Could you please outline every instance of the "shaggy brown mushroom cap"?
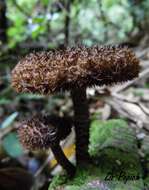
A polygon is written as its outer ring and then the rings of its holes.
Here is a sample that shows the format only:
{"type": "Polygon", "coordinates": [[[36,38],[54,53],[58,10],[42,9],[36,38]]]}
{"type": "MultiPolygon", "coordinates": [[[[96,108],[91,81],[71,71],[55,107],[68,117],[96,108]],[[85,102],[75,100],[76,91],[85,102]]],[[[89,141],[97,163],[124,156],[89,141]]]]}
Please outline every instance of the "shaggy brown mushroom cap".
{"type": "Polygon", "coordinates": [[[18,127],[18,133],[19,139],[22,145],[26,148],[30,150],[42,149],[46,149],[50,147],[58,144],[60,138],[58,134],[58,130],[55,126],[51,125],[47,125],[41,120],[43,119],[38,119],[37,117],[33,117],[33,118],[26,120],[28,121],[23,121],[18,127]]]}
{"type": "Polygon", "coordinates": [[[89,47],[81,47],[67,48],[66,50],[35,53],[32,53],[27,56],[18,63],[12,72],[12,85],[16,90],[18,92],[30,92],[35,93],[48,94],[62,90],[70,90],[74,88],[90,87],[94,86],[109,85],[130,80],[138,76],[139,70],[139,61],[131,50],[125,47],[112,46],[108,46],[102,47],[96,46],[88,48],[89,47]]]}

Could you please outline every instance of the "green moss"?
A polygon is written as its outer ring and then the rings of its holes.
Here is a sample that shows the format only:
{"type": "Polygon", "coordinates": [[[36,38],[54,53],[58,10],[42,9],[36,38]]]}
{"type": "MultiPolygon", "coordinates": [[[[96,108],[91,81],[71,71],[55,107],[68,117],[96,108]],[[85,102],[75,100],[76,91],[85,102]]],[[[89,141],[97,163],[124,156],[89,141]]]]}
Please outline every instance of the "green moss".
{"type": "Polygon", "coordinates": [[[68,189],[70,188],[72,190],[72,189],[77,190],[83,185],[89,181],[93,179],[98,178],[98,176],[102,176],[102,174],[100,170],[99,171],[98,167],[92,165],[89,165],[85,166],[78,168],[75,176],[72,180],[66,178],[68,177],[64,176],[60,176],[60,175],[54,177],[51,184],[50,185],[48,190],[54,190],[56,187],[61,186],[64,184],[65,184],[65,188],[68,189]]]}
{"type": "Polygon", "coordinates": [[[149,158],[149,136],[144,136],[146,137],[142,140],[141,144],[141,148],[143,152],[145,155],[145,157],[149,158]]]}
{"type": "Polygon", "coordinates": [[[102,112],[101,111],[97,111],[92,114],[90,119],[93,121],[99,119],[103,118],[102,117],[102,112]]]}
{"type": "Polygon", "coordinates": [[[91,123],[90,133],[90,137],[89,142],[90,140],[89,151],[90,155],[94,157],[97,157],[101,155],[101,151],[106,149],[107,148],[111,148],[116,150],[120,150],[123,152],[137,152],[137,147],[136,138],[134,133],[131,128],[128,127],[127,122],[121,119],[113,119],[106,121],[102,121],[96,120],[91,123]]]}
{"type": "Polygon", "coordinates": [[[66,184],[70,185],[74,185],[72,184],[78,185],[80,185],[78,186],[85,184],[83,183],[92,179],[95,179],[97,177],[102,175],[102,174],[98,167],[97,167],[93,165],[85,165],[87,166],[83,166],[81,169],[81,167],[77,169],[76,177],[72,180],[74,181],[67,181],[69,182],[66,184]]]}
{"type": "Polygon", "coordinates": [[[149,176],[145,178],[144,181],[144,185],[146,189],[149,189],[149,176]]]}
{"type": "Polygon", "coordinates": [[[114,168],[113,172],[109,167],[108,163],[103,165],[102,161],[100,165],[87,165],[81,168],[78,168],[76,175],[73,179],[70,180],[63,176],[56,176],[54,177],[52,182],[50,185],[49,190],[54,190],[60,186],[65,190],[94,190],[98,189],[105,190],[129,190],[127,189],[134,190],[138,190],[143,189],[143,181],[141,178],[137,180],[128,180],[124,179],[118,180],[117,178],[119,177],[113,177],[113,179],[108,181],[105,177],[111,173],[112,173],[113,176],[118,176],[120,171],[123,171],[128,177],[128,173],[130,175],[136,175],[140,172],[137,167],[137,169],[133,167],[130,168],[126,166],[124,167],[120,167],[114,168]],[[137,173],[134,172],[138,171],[137,172],[137,173]]]}
{"type": "Polygon", "coordinates": [[[65,187],[65,190],[80,190],[80,186],[74,185],[69,185],[65,187]]]}
{"type": "Polygon", "coordinates": [[[58,175],[54,176],[54,178],[52,180],[52,181],[49,186],[48,190],[55,190],[57,187],[62,185],[66,183],[67,179],[68,178],[64,175],[58,175]]]}
{"type": "MultiPolygon", "coordinates": [[[[95,190],[99,189],[104,190],[129,190],[127,189],[134,190],[139,190],[143,188],[143,182],[141,178],[137,180],[127,180],[129,181],[125,180],[127,179],[119,180],[115,177],[111,180],[106,180],[105,176],[109,175],[111,173],[110,172],[114,172],[111,174],[115,176],[119,174],[115,172],[117,172],[121,170],[119,166],[119,170],[114,170],[112,171],[109,169],[109,165],[107,164],[102,167],[98,165],[89,165],[78,169],[75,177],[71,180],[64,178],[62,177],[64,176],[55,176],[51,184],[50,185],[49,190],[54,190],[60,186],[65,190],[95,190]]],[[[128,171],[130,171],[130,169],[128,168],[123,168],[122,172],[126,172],[125,174],[128,176],[127,170],[128,171]]],[[[136,170],[137,169],[131,168],[131,171],[136,170]]]]}
{"type": "Polygon", "coordinates": [[[87,165],[85,166],[81,167],[83,168],[78,168],[77,171],[75,178],[73,180],[69,180],[66,185],[65,188],[66,186],[65,190],[70,190],[74,189],[75,190],[79,190],[83,188],[84,184],[88,183],[92,180],[98,179],[99,177],[104,179],[104,175],[102,178],[102,174],[98,167],[97,167],[93,165],[87,165]]]}
{"type": "Polygon", "coordinates": [[[138,190],[143,189],[142,171],[140,162],[139,157],[137,151],[137,144],[135,134],[131,128],[129,128],[127,122],[121,119],[116,119],[107,121],[102,121],[96,120],[91,123],[90,136],[90,141],[89,152],[93,159],[93,164],[83,166],[77,169],[76,176],[71,180],[67,179],[63,180],[57,177],[54,177],[53,181],[50,185],[49,190],[53,190],[60,186],[65,190],[98,190],[96,189],[105,190],[138,190]],[[109,180],[109,175],[113,176],[111,180],[109,180]],[[122,172],[123,177],[119,177],[122,172]],[[130,179],[130,178],[134,176],[134,179],[130,179]],[[135,177],[140,176],[137,178],[135,177]]]}

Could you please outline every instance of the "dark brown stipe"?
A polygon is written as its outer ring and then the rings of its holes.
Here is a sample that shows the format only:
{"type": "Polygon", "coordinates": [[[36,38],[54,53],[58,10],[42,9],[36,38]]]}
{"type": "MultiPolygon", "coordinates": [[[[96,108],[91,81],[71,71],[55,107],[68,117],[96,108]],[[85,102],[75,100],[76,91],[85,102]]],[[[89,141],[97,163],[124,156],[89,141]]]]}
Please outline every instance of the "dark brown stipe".
{"type": "Polygon", "coordinates": [[[85,160],[88,161],[89,159],[88,149],[89,139],[89,126],[90,122],[89,117],[89,112],[88,101],[86,95],[86,89],[82,89],[84,88],[80,89],[75,89],[71,91],[72,101],[73,101],[74,113],[74,122],[76,134],[76,154],[77,162],[79,159],[79,163],[77,164],[82,164],[85,160]]]}

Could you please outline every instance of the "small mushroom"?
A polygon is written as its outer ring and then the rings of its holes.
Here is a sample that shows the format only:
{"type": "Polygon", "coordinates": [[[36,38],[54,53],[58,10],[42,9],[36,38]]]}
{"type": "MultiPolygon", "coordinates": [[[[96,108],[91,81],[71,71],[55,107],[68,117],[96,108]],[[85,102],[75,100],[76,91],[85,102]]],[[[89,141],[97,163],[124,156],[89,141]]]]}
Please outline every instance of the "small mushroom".
{"type": "Polygon", "coordinates": [[[66,138],[70,132],[71,130],[71,126],[69,122],[69,121],[64,120],[62,118],[58,118],[58,116],[53,116],[49,118],[47,117],[35,116],[33,117],[20,123],[18,127],[18,133],[19,139],[21,143],[25,148],[29,150],[33,150],[46,149],[51,148],[52,151],[55,157],[58,162],[67,172],[70,177],[74,176],[75,172],[75,166],[68,160],[63,151],[60,145],[60,141],[66,138]],[[60,124],[64,125],[65,126],[60,126],[60,124]],[[56,123],[58,120],[58,124],[56,123]]]}
{"type": "Polygon", "coordinates": [[[74,122],[76,133],[76,154],[77,162],[81,163],[88,158],[89,128],[89,113],[88,102],[86,96],[86,88],[90,87],[115,84],[119,82],[125,82],[133,79],[138,76],[139,70],[139,61],[131,50],[125,47],[115,46],[98,46],[88,47],[81,46],[64,49],[66,50],[44,52],[36,53],[32,53],[28,55],[18,63],[12,72],[12,87],[16,89],[17,92],[25,92],[38,93],[48,95],[56,92],[70,90],[72,98],[74,107],[74,122]]]}

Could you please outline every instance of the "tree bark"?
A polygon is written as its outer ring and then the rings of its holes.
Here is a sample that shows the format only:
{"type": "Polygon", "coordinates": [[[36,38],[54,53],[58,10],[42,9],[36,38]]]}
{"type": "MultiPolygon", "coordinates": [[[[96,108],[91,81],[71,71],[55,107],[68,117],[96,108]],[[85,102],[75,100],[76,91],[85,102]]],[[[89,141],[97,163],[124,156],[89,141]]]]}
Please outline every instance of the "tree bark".
{"type": "Polygon", "coordinates": [[[64,45],[68,46],[69,44],[69,35],[70,23],[70,19],[71,5],[71,0],[65,0],[65,8],[66,12],[65,23],[64,32],[65,36],[64,45]]]}
{"type": "Polygon", "coordinates": [[[0,0],[0,44],[5,44],[7,41],[7,36],[6,32],[7,28],[7,24],[6,11],[6,1],[4,0],[0,0]]]}

